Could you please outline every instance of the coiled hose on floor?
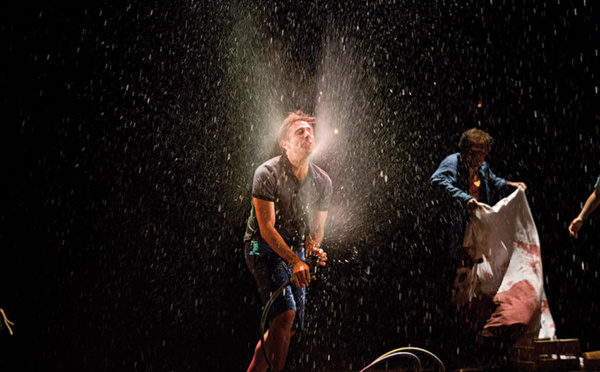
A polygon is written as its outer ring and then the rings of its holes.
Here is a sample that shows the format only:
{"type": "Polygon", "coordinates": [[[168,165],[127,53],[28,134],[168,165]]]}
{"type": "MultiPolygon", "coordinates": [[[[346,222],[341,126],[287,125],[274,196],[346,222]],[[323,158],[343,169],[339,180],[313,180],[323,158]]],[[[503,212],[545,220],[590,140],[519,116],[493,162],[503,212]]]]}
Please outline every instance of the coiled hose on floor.
{"type": "Polygon", "coordinates": [[[424,349],[415,347],[404,347],[392,350],[376,359],[370,364],[359,372],[365,372],[370,368],[386,360],[390,359],[394,357],[407,357],[415,361],[415,365],[417,366],[417,371],[421,371],[421,364],[420,359],[413,353],[417,352],[422,353],[430,357],[437,363],[440,368],[441,372],[445,372],[446,370],[444,365],[438,357],[432,353],[424,349]]]}

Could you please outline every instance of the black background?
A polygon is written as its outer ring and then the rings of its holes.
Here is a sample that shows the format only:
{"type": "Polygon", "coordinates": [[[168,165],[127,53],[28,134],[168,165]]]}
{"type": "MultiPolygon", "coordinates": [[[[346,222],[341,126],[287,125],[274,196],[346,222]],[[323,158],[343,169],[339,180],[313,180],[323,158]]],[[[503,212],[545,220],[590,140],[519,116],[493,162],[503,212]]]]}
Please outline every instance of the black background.
{"type": "Polygon", "coordinates": [[[599,174],[599,23],[597,6],[591,1],[380,1],[116,2],[2,5],[2,174],[0,304],[14,324],[15,335],[0,333],[1,370],[97,371],[234,371],[246,369],[259,333],[260,305],[254,281],[244,263],[241,240],[250,203],[250,188],[253,169],[271,155],[275,126],[287,112],[299,109],[318,115],[317,139],[327,137],[327,145],[313,159],[334,179],[334,194],[325,241],[330,263],[309,291],[308,330],[293,343],[288,360],[290,370],[358,370],[383,353],[408,344],[436,351],[444,341],[434,330],[440,323],[439,272],[448,264],[438,240],[440,222],[427,181],[441,160],[455,150],[461,131],[479,125],[497,140],[488,160],[497,175],[528,184],[527,195],[541,240],[547,293],[559,338],[579,338],[583,352],[600,349],[598,314],[599,261],[597,216],[587,221],[578,240],[568,237],[567,224],[576,216],[599,174]],[[327,135],[334,126],[340,128],[340,136],[327,135]]]}

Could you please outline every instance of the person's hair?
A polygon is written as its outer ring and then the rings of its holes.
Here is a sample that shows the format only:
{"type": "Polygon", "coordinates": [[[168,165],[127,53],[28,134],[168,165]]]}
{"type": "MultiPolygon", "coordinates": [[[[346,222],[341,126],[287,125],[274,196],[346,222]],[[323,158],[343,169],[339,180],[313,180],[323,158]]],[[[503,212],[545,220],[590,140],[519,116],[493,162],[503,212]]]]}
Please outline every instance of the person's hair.
{"type": "Polygon", "coordinates": [[[472,128],[462,133],[458,146],[462,154],[469,146],[468,141],[469,139],[482,140],[486,143],[487,148],[488,152],[490,152],[494,141],[491,135],[484,131],[477,128],[472,128]]]}
{"type": "Polygon", "coordinates": [[[306,114],[300,110],[294,112],[290,112],[287,118],[283,122],[279,130],[278,136],[277,141],[278,139],[278,145],[282,153],[285,153],[285,149],[281,145],[281,141],[288,140],[289,136],[289,130],[295,122],[300,121],[305,121],[312,126],[314,125],[315,118],[310,116],[306,114]]]}

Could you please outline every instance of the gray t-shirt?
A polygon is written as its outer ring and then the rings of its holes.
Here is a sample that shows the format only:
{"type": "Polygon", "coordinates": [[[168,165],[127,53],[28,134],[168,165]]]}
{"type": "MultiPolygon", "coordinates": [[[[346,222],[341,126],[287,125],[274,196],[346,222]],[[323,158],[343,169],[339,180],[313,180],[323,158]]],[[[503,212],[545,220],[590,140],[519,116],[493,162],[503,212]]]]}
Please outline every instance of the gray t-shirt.
{"type": "MultiPolygon", "coordinates": [[[[294,250],[299,251],[303,249],[304,240],[309,232],[312,219],[317,211],[327,211],[330,205],[332,192],[332,182],[327,173],[310,162],[307,176],[301,184],[293,172],[292,166],[285,154],[271,159],[259,166],[255,172],[252,189],[252,197],[259,199],[274,202],[275,210],[275,228],[289,246],[294,250]]],[[[261,238],[253,203],[248,221],[244,241],[254,240],[265,241],[261,238]]]]}

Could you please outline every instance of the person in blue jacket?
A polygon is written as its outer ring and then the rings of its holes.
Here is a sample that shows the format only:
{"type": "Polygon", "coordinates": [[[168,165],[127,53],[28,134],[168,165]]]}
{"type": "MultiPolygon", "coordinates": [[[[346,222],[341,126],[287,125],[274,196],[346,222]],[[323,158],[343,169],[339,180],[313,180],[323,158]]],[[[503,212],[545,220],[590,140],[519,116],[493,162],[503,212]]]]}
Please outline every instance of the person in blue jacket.
{"type": "MultiPolygon", "coordinates": [[[[493,143],[493,139],[490,134],[477,128],[473,128],[464,132],[459,141],[460,152],[448,156],[442,161],[430,180],[441,196],[439,206],[443,208],[440,217],[436,237],[443,250],[438,256],[442,270],[439,274],[440,286],[438,287],[440,299],[445,303],[442,307],[449,306],[454,278],[458,267],[470,266],[474,264],[468,255],[463,251],[462,246],[466,223],[471,212],[480,207],[480,203],[492,205],[498,201],[507,187],[521,187],[526,190],[526,185],[522,182],[511,182],[495,175],[485,160],[491,149],[493,143]]],[[[452,363],[453,358],[463,359],[456,352],[457,346],[470,347],[474,335],[463,326],[447,320],[455,318],[452,311],[448,309],[443,311],[446,315],[442,326],[450,336],[444,337],[446,341],[451,337],[453,348],[449,351],[443,351],[452,363]]]]}
{"type": "Polygon", "coordinates": [[[448,242],[449,255],[457,259],[462,249],[461,245],[468,213],[479,207],[480,203],[491,205],[498,201],[500,192],[504,190],[506,186],[527,188],[523,182],[511,182],[495,175],[485,160],[491,149],[493,143],[493,139],[490,134],[477,128],[473,128],[464,132],[459,141],[460,152],[448,156],[444,159],[431,177],[431,183],[439,187],[446,199],[445,203],[451,203],[453,208],[449,208],[448,212],[444,218],[451,227],[446,233],[452,237],[448,242]]]}
{"type": "Polygon", "coordinates": [[[433,184],[441,186],[453,201],[466,208],[467,212],[478,208],[480,202],[487,204],[495,203],[494,196],[496,191],[500,191],[507,186],[527,188],[523,182],[511,182],[495,175],[485,161],[493,143],[493,139],[488,133],[477,128],[473,128],[464,132],[459,141],[460,152],[447,156],[441,163],[430,179],[433,184]]]}

